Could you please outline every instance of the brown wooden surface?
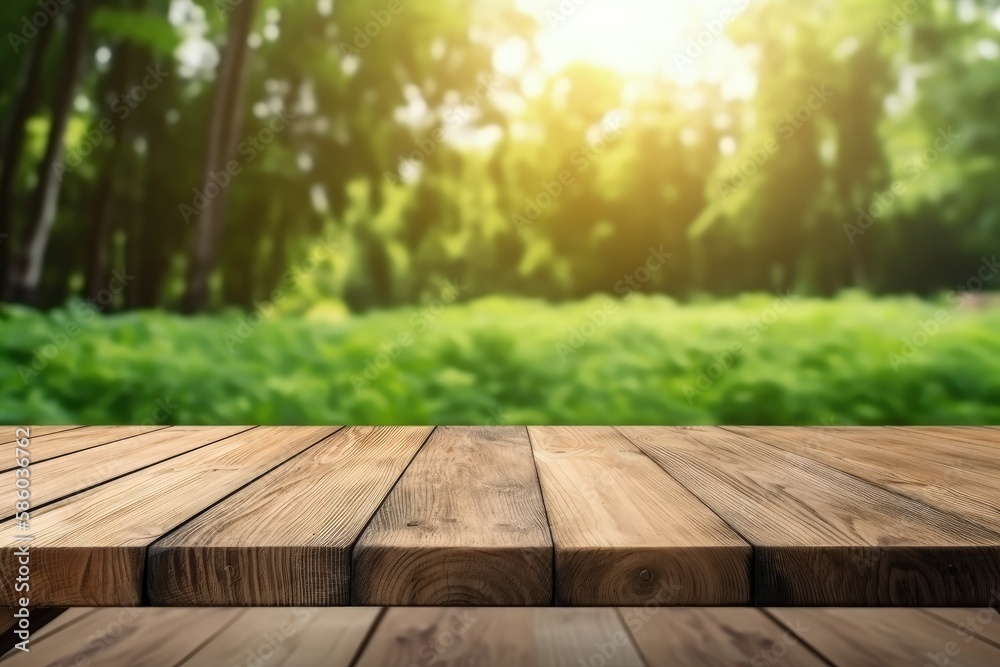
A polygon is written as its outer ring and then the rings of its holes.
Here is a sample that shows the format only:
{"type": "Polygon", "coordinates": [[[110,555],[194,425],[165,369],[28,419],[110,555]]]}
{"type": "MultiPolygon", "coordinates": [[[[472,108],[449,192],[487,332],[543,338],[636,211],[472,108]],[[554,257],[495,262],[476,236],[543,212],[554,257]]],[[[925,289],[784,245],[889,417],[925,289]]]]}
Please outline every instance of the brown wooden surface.
{"type": "Polygon", "coordinates": [[[930,466],[923,460],[912,456],[903,448],[888,448],[875,447],[835,435],[806,428],[784,428],[749,427],[727,429],[734,432],[795,454],[799,454],[905,496],[967,518],[1000,534],[1000,482],[974,470],[962,470],[947,466],[930,466]]]}
{"type": "MultiPolygon", "coordinates": [[[[140,605],[147,546],[189,518],[338,430],[334,427],[259,427],[118,479],[39,510],[31,516],[31,601],[41,606],[140,605]]],[[[21,532],[14,520],[0,524],[0,569],[16,568],[15,539],[21,532]]],[[[0,588],[0,605],[11,606],[16,594],[11,587],[0,588]]]]}
{"type": "Polygon", "coordinates": [[[552,544],[526,429],[522,427],[437,428],[373,518],[354,549],[354,603],[362,605],[383,604],[404,605],[549,605],[552,597],[552,544]]]}
{"type": "MultiPolygon", "coordinates": [[[[758,606],[990,606],[1000,597],[1000,446],[994,428],[824,427],[820,428],[512,427],[361,427],[224,427],[85,427],[41,433],[31,439],[31,599],[33,605],[308,606],[342,605],[601,606],[752,604],[758,606]]],[[[25,531],[8,521],[0,523],[0,605],[13,605],[16,539],[25,531]]],[[[13,497],[14,474],[0,473],[0,494],[13,497]]]]}
{"type": "Polygon", "coordinates": [[[716,515],[614,429],[597,427],[532,427],[530,431],[555,545],[556,602],[565,605],[642,605],[654,601],[658,604],[748,604],[751,596],[749,575],[751,548],[716,515]]]}
{"type": "MultiPolygon", "coordinates": [[[[95,426],[52,432],[46,435],[30,436],[29,441],[30,460],[33,465],[53,458],[114,442],[135,436],[167,428],[167,426],[95,426]]],[[[0,461],[0,472],[12,471],[16,466],[13,461],[13,450],[11,456],[0,461]]],[[[15,441],[13,436],[7,446],[12,448],[15,441]]]]}
{"type": "MultiPolygon", "coordinates": [[[[31,465],[31,505],[37,509],[46,504],[192,450],[248,430],[250,427],[209,427],[195,430],[162,429],[69,454],[31,465]]],[[[14,497],[17,471],[0,472],[0,497],[14,497]]],[[[0,521],[14,517],[14,506],[0,509],[0,521]]]]}
{"type": "Polygon", "coordinates": [[[680,429],[639,427],[619,429],[754,545],[755,600],[758,605],[805,606],[908,606],[985,604],[1000,586],[1000,535],[966,519],[897,494],[803,456],[792,454],[749,438],[714,427],[680,429]]]}
{"type": "Polygon", "coordinates": [[[649,667],[672,667],[680,665],[704,665],[714,667],[763,667],[780,664],[784,667],[821,667],[828,664],[792,632],[757,609],[700,609],[693,608],[672,610],[621,609],[621,613],[649,667]]]}
{"type": "Polygon", "coordinates": [[[350,605],[351,548],[371,517],[432,430],[428,427],[352,427],[341,431],[240,492],[218,504],[151,546],[147,576],[151,605],[232,606],[255,605],[350,605]]]}
{"type": "Polygon", "coordinates": [[[0,658],[2,667],[66,666],[83,667],[314,667],[321,664],[342,667],[878,667],[995,667],[1000,659],[1000,645],[967,630],[969,619],[954,624],[947,616],[961,611],[989,627],[997,621],[973,610],[906,609],[688,609],[653,607],[633,608],[451,608],[155,609],[117,608],[69,610],[33,636],[31,654],[12,652],[0,658]]]}
{"type": "Polygon", "coordinates": [[[941,667],[994,667],[1000,664],[1000,647],[991,645],[972,635],[965,634],[933,617],[918,610],[836,609],[815,610],[805,609],[775,609],[772,614],[834,664],[855,667],[919,666],[934,665],[941,667]]]}

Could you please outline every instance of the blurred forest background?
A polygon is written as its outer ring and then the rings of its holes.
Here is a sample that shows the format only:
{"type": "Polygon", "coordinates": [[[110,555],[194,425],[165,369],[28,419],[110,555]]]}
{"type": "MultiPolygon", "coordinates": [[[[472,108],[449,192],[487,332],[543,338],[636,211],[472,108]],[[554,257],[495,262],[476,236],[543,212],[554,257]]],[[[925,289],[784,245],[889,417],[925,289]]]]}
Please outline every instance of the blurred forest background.
{"type": "Polygon", "coordinates": [[[32,0],[7,0],[0,9],[0,109],[3,120],[0,177],[0,421],[115,423],[1000,423],[1000,265],[1000,2],[993,0],[32,0]]]}

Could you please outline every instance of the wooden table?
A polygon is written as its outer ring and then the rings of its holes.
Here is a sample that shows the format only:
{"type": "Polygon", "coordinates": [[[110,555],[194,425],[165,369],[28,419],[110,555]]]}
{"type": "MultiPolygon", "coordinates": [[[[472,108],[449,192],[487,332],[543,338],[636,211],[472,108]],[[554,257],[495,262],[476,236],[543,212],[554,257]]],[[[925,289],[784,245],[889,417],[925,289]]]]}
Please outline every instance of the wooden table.
{"type": "MultiPolygon", "coordinates": [[[[41,606],[622,606],[995,606],[1000,598],[1000,429],[983,428],[351,427],[96,427],[35,429],[31,441],[31,602],[41,606]]],[[[0,573],[15,573],[13,500],[0,513],[0,573]]],[[[0,498],[14,498],[14,470],[0,468],[0,498]]],[[[0,581],[0,607],[17,606],[12,585],[0,581]]],[[[13,452],[12,427],[2,439],[13,452]]]]}

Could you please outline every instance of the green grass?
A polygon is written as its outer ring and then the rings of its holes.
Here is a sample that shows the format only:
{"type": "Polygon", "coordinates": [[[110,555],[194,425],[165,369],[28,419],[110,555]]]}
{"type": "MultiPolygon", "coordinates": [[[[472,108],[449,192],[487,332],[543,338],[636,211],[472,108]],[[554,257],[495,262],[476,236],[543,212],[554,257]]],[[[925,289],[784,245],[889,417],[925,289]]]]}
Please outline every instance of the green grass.
{"type": "Polygon", "coordinates": [[[607,298],[557,306],[532,301],[499,299],[349,317],[268,315],[254,327],[243,313],[189,319],[157,312],[82,318],[79,304],[47,315],[13,308],[0,317],[0,421],[8,423],[267,423],[271,424],[384,423],[566,423],[967,424],[1000,423],[1000,310],[962,310],[950,303],[847,295],[832,301],[798,299],[783,307],[773,294],[682,306],[664,298],[634,296],[605,313],[607,298]],[[921,336],[922,324],[942,318],[932,336],[921,336]],[[903,347],[916,336],[916,349],[903,347]]]}

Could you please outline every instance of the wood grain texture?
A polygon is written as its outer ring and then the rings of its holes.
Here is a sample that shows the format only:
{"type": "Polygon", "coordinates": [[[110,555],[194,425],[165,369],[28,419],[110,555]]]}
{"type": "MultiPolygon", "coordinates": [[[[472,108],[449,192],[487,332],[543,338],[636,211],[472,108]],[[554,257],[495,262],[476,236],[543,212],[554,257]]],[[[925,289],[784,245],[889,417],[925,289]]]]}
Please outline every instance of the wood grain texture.
{"type": "Polygon", "coordinates": [[[724,667],[768,667],[779,664],[783,667],[823,667],[826,663],[809,649],[795,634],[767,617],[761,610],[732,608],[644,609],[620,609],[621,614],[649,667],[701,666],[724,667]]]}
{"type": "Polygon", "coordinates": [[[80,622],[69,626],[33,646],[30,653],[11,653],[2,661],[3,667],[37,667],[41,665],[79,665],[145,667],[166,667],[178,665],[203,642],[207,641],[229,624],[237,620],[242,611],[234,609],[116,609],[100,609],[80,622]]]}
{"type": "Polygon", "coordinates": [[[702,605],[747,604],[750,600],[751,547],[689,491],[675,481],[627,439],[609,427],[533,427],[529,429],[555,545],[556,603],[568,605],[702,605]]]}
{"type": "Polygon", "coordinates": [[[902,453],[945,470],[953,470],[959,473],[972,472],[992,477],[1000,483],[1000,447],[993,445],[954,440],[920,432],[913,432],[887,427],[822,427],[815,430],[819,433],[836,436],[873,447],[902,453]]]}
{"type": "Polygon", "coordinates": [[[500,608],[430,609],[408,608],[390,610],[371,638],[357,665],[361,667],[439,666],[444,667],[578,667],[582,665],[602,665],[606,667],[641,667],[643,663],[614,609],[522,609],[500,608]]]}
{"type": "Polygon", "coordinates": [[[456,605],[507,606],[551,604],[552,595],[552,545],[526,430],[522,427],[491,427],[475,428],[443,427],[437,429],[403,475],[355,546],[353,556],[354,603],[364,605],[456,605]]]}
{"type": "Polygon", "coordinates": [[[149,553],[147,575],[147,592],[153,605],[235,606],[350,605],[351,547],[401,474],[431,432],[431,427],[355,427],[344,429],[277,470],[230,497],[151,546],[149,553]]]}
{"type": "Polygon", "coordinates": [[[930,666],[949,667],[994,667],[1000,663],[1000,648],[988,644],[972,636],[961,634],[953,627],[917,610],[847,609],[774,609],[771,613],[827,658],[833,664],[846,667],[930,666]]]}
{"type": "MultiPolygon", "coordinates": [[[[58,502],[31,514],[31,602],[43,606],[136,606],[141,600],[146,547],[181,523],[338,430],[334,427],[260,427],[158,464],[58,502]]],[[[16,567],[15,535],[21,533],[13,521],[0,523],[0,569],[16,567]]],[[[13,589],[0,589],[0,605],[12,606],[13,589]]]]}
{"type": "Polygon", "coordinates": [[[1000,534],[1000,484],[995,479],[974,471],[961,471],[940,466],[932,466],[900,449],[874,447],[837,436],[807,428],[783,427],[726,427],[730,431],[760,441],[786,451],[804,456],[910,498],[961,516],[1000,534]]]}
{"type": "Polygon", "coordinates": [[[952,626],[962,635],[973,635],[994,645],[1000,647],[1000,595],[999,591],[993,608],[988,607],[959,609],[945,609],[937,608],[925,609],[924,611],[952,626]]]}
{"type": "MultiPolygon", "coordinates": [[[[247,430],[250,427],[211,427],[195,431],[163,429],[77,452],[31,465],[31,499],[33,508],[38,509],[51,502],[167,459],[247,430]]],[[[0,474],[0,497],[14,497],[17,470],[0,474]]],[[[0,521],[14,517],[14,507],[0,509],[0,521]]]]}
{"type": "Polygon", "coordinates": [[[978,426],[931,426],[927,427],[891,427],[909,434],[923,437],[930,436],[943,439],[987,445],[993,447],[1000,447],[1000,431],[998,427],[978,426]]]}
{"type": "MultiPolygon", "coordinates": [[[[32,440],[49,436],[58,433],[81,428],[81,425],[67,425],[45,426],[34,425],[30,427],[30,436],[32,440]]],[[[0,439],[3,444],[15,443],[18,439],[16,432],[19,427],[15,425],[9,425],[4,427],[4,431],[0,439]]]]}
{"type": "MultiPolygon", "coordinates": [[[[167,426],[101,426],[97,427],[84,427],[36,437],[33,435],[30,439],[29,451],[32,465],[57,457],[114,442],[135,436],[167,428],[167,426]]],[[[15,470],[12,458],[0,462],[0,472],[15,470]]]]}
{"type": "Polygon", "coordinates": [[[319,665],[343,666],[351,664],[379,613],[379,609],[369,608],[353,609],[298,608],[294,609],[248,609],[235,621],[215,636],[183,663],[184,667],[214,667],[235,665],[248,666],[313,667],[319,665]]]}
{"type": "Polygon", "coordinates": [[[754,545],[755,603],[761,606],[952,606],[984,604],[1000,584],[1000,535],[960,517],[891,492],[820,463],[718,428],[631,427],[619,429],[754,545]]]}
{"type": "MultiPolygon", "coordinates": [[[[71,609],[59,608],[38,608],[30,611],[30,639],[29,648],[33,647],[40,641],[46,637],[84,619],[97,610],[86,608],[71,609]]],[[[0,659],[22,639],[14,633],[14,609],[0,609],[0,659]]]]}

